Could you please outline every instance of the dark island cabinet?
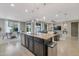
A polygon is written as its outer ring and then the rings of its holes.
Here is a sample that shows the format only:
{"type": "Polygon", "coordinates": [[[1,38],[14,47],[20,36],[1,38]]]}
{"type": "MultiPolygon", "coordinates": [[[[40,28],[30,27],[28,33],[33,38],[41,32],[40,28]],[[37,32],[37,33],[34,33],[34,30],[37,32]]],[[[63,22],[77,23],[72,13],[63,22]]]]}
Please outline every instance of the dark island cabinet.
{"type": "Polygon", "coordinates": [[[33,47],[34,42],[33,37],[28,35],[25,35],[25,42],[26,40],[25,45],[26,49],[27,47],[32,53],[33,51],[33,49],[34,45],[33,47]]]}
{"type": "Polygon", "coordinates": [[[22,44],[23,45],[29,50],[37,56],[46,56],[47,55],[46,50],[47,52],[47,49],[44,43],[44,40],[43,39],[32,36],[24,34],[24,36],[22,33],[21,38],[22,36],[22,42],[21,40],[22,44]]]}
{"type": "Polygon", "coordinates": [[[25,36],[25,47],[28,48],[29,48],[29,38],[26,34],[25,36]]]}
{"type": "Polygon", "coordinates": [[[34,51],[35,55],[39,56],[43,56],[43,45],[38,43],[39,42],[34,41],[34,51]]]}
{"type": "Polygon", "coordinates": [[[32,36],[28,36],[29,38],[29,50],[33,52],[34,46],[34,41],[32,36]]]}
{"type": "Polygon", "coordinates": [[[44,51],[43,40],[42,40],[38,38],[34,38],[34,51],[35,55],[39,56],[43,56],[44,55],[44,51]]]}

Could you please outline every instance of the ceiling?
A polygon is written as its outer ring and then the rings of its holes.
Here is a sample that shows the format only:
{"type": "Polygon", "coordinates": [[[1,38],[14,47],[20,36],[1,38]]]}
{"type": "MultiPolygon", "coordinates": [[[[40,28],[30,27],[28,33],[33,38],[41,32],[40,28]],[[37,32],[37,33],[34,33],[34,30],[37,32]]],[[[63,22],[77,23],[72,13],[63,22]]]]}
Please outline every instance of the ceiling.
{"type": "Polygon", "coordinates": [[[0,3],[0,18],[13,20],[24,21],[37,19],[36,20],[52,21],[56,21],[60,22],[58,21],[72,20],[74,19],[75,21],[77,19],[78,21],[79,17],[79,3],[14,3],[15,6],[11,7],[13,6],[9,6],[12,4],[8,3],[0,3]],[[26,9],[26,13],[25,11],[26,9]]]}

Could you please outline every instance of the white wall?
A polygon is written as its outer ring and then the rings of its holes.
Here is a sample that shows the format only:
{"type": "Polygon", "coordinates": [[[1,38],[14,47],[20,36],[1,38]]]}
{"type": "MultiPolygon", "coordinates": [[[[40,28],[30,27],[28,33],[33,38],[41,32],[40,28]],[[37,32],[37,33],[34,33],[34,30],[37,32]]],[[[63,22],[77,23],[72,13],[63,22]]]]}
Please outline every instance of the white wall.
{"type": "Polygon", "coordinates": [[[44,24],[45,23],[41,22],[41,31],[45,30],[44,29],[44,24]]]}
{"type": "Polygon", "coordinates": [[[47,26],[47,31],[52,31],[53,29],[53,23],[48,23],[47,26]]]}
{"type": "Polygon", "coordinates": [[[72,39],[71,38],[71,22],[69,21],[67,22],[65,22],[57,23],[57,25],[61,26],[61,30],[60,33],[61,35],[61,39],[60,40],[72,39]],[[66,29],[67,33],[68,34],[65,33],[64,35],[63,30],[66,29]]]}
{"type": "Polygon", "coordinates": [[[5,21],[0,19],[0,26],[2,30],[1,31],[1,32],[5,32],[5,21]]]}
{"type": "Polygon", "coordinates": [[[68,38],[72,39],[71,38],[71,22],[67,22],[67,29],[68,33],[67,34],[68,38]]]}
{"type": "Polygon", "coordinates": [[[25,25],[25,22],[20,22],[20,30],[21,32],[25,32],[25,27],[26,29],[25,25]]]}
{"type": "Polygon", "coordinates": [[[8,21],[5,21],[5,32],[10,33],[10,29],[12,28],[8,27],[8,21]]]}

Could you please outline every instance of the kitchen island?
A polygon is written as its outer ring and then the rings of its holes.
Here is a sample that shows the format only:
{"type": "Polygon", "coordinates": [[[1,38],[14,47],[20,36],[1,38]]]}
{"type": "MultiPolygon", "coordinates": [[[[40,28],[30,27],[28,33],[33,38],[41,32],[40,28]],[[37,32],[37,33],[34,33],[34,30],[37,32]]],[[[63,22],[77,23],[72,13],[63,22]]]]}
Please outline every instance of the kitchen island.
{"type": "Polygon", "coordinates": [[[33,53],[34,55],[39,56],[48,56],[48,44],[52,42],[52,38],[57,35],[59,34],[54,34],[53,32],[49,32],[47,33],[40,33],[36,34],[30,33],[21,33],[21,44],[33,53]]]}

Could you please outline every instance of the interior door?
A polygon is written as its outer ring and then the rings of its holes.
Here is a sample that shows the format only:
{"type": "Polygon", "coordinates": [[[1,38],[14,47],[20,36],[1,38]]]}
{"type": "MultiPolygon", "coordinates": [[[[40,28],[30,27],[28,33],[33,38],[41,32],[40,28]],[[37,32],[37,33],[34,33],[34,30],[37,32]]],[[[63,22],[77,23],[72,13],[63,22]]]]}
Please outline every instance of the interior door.
{"type": "Polygon", "coordinates": [[[78,22],[72,22],[71,25],[71,36],[74,37],[78,37],[78,22]]]}

